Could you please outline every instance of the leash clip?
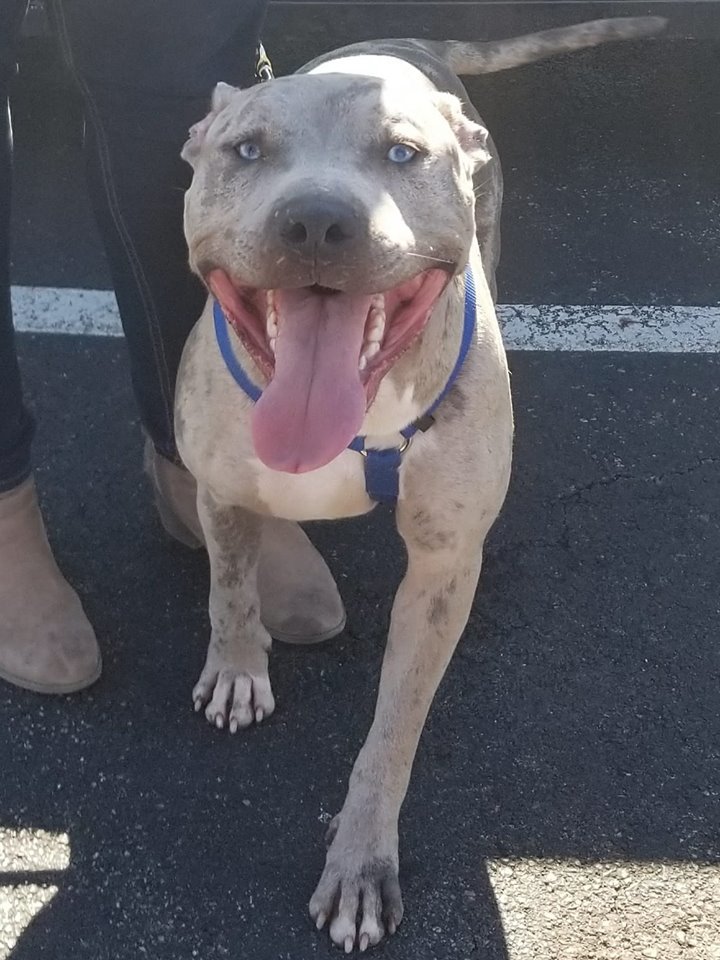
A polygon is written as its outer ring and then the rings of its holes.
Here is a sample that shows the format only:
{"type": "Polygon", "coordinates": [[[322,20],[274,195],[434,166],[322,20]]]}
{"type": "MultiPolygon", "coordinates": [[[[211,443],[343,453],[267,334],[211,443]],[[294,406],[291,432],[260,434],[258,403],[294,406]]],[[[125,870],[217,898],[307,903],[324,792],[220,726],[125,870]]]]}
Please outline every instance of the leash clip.
{"type": "Polygon", "coordinates": [[[259,41],[256,48],[256,58],[255,73],[256,77],[259,82],[266,82],[275,78],[271,62],[261,41],[259,41]]]}

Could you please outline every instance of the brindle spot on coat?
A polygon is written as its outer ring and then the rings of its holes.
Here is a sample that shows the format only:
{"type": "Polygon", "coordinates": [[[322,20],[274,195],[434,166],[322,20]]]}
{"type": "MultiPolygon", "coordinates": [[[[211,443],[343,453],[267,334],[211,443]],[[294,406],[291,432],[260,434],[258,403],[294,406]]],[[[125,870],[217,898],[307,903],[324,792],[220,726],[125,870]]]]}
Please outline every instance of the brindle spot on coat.
{"type": "Polygon", "coordinates": [[[448,600],[445,592],[441,591],[433,597],[430,603],[428,615],[428,622],[435,626],[444,623],[448,620],[448,600]]]}
{"type": "Polygon", "coordinates": [[[430,515],[427,511],[420,509],[413,514],[413,520],[415,525],[414,538],[415,543],[422,549],[431,551],[445,549],[450,549],[454,547],[456,539],[455,533],[449,530],[438,528],[443,519],[430,515]]]}
{"type": "Polygon", "coordinates": [[[454,532],[441,530],[431,527],[427,528],[418,528],[414,539],[417,546],[423,549],[430,551],[449,549],[453,549],[456,542],[456,536],[454,532]]]}
{"type": "Polygon", "coordinates": [[[217,578],[218,585],[226,589],[232,590],[239,586],[244,580],[247,575],[250,564],[246,556],[240,556],[233,554],[223,559],[222,566],[218,569],[217,578]]]}
{"type": "Polygon", "coordinates": [[[218,507],[213,504],[209,509],[212,528],[212,535],[216,549],[217,582],[219,586],[228,589],[234,589],[240,585],[257,559],[260,542],[260,525],[251,514],[239,507],[218,507]]]}

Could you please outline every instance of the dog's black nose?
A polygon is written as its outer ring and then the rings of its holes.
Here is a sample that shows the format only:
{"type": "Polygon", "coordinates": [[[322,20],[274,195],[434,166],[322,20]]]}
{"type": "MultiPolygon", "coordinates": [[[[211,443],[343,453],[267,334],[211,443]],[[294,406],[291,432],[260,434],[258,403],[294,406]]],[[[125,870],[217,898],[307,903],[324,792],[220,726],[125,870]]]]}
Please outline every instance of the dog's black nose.
{"type": "Polygon", "coordinates": [[[362,216],[348,203],[340,198],[316,196],[302,196],[285,203],[277,210],[277,223],[280,236],[284,244],[298,251],[325,251],[345,245],[357,238],[362,228],[362,216]]]}

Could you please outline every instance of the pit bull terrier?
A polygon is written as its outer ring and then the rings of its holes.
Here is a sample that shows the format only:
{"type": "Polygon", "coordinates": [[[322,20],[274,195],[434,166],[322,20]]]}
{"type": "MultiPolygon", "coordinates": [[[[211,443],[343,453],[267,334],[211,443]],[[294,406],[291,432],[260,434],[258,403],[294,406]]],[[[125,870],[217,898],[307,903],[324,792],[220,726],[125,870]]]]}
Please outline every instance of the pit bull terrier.
{"type": "Polygon", "coordinates": [[[176,432],[181,457],[197,483],[197,508],[211,568],[209,650],[192,698],[213,725],[233,731],[267,719],[275,707],[268,670],[271,636],[296,642],[325,640],[344,628],[344,610],[330,573],[297,522],[363,515],[379,500],[397,500],[396,521],[407,550],[407,570],[394,600],[374,720],[351,774],[346,801],[331,826],[325,868],[310,902],[310,915],[344,950],[365,949],[395,931],[404,914],[398,877],[398,820],[419,738],[433,697],[467,621],[479,578],[484,540],[503,503],[510,474],[513,427],[508,371],[494,307],[502,180],[495,147],[456,75],[489,72],[611,40],[648,36],[665,25],[659,17],[598,21],[492,44],[390,40],[353,45],[319,58],[296,74],[243,91],[217,86],[209,115],[192,129],[182,154],[195,170],[186,198],[185,226],[192,268],[208,286],[209,301],[185,348],[176,395],[176,432]]]}

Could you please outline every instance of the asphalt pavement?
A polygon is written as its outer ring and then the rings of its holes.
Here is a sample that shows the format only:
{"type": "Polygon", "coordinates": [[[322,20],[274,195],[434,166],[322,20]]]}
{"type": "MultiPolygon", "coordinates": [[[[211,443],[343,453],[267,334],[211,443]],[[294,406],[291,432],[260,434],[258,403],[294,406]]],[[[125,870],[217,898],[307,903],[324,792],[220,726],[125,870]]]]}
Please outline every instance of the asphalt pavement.
{"type": "MultiPolygon", "coordinates": [[[[517,429],[514,474],[506,505],[489,538],[481,586],[464,639],[438,692],[421,744],[401,824],[401,871],[407,916],[397,936],[380,951],[390,960],[718,960],[720,956],[720,509],[720,353],[595,353],[580,350],[510,352],[517,429]]],[[[121,339],[48,333],[19,335],[28,396],[38,414],[37,478],[57,559],[84,599],[102,645],[106,671],[96,687],[77,697],[45,699],[2,685],[0,700],[0,959],[5,960],[216,960],[307,960],[338,955],[308,920],[306,905],[322,866],[324,826],[342,803],[347,778],[372,716],[389,608],[404,562],[390,512],[311,530],[341,584],[350,620],[345,635],[315,649],[276,646],[271,668],[278,709],[269,723],[234,738],[213,730],[192,711],[190,692],[202,665],[207,635],[207,560],[169,541],[158,526],[141,473],[141,441],[121,339]]],[[[471,82],[470,89],[500,148],[507,188],[499,298],[505,303],[719,305],[719,42],[697,37],[602,49],[471,82]]],[[[17,170],[13,280],[20,286],[108,288],[107,275],[83,191],[77,117],[45,39],[25,43],[16,114],[17,170]]],[[[272,14],[265,38],[279,70],[289,69],[323,49],[382,30],[383,22],[349,15],[347,36],[337,5],[316,6],[316,18],[296,3],[297,14],[272,14]]],[[[440,33],[452,4],[406,5],[416,35],[440,33]]]]}

